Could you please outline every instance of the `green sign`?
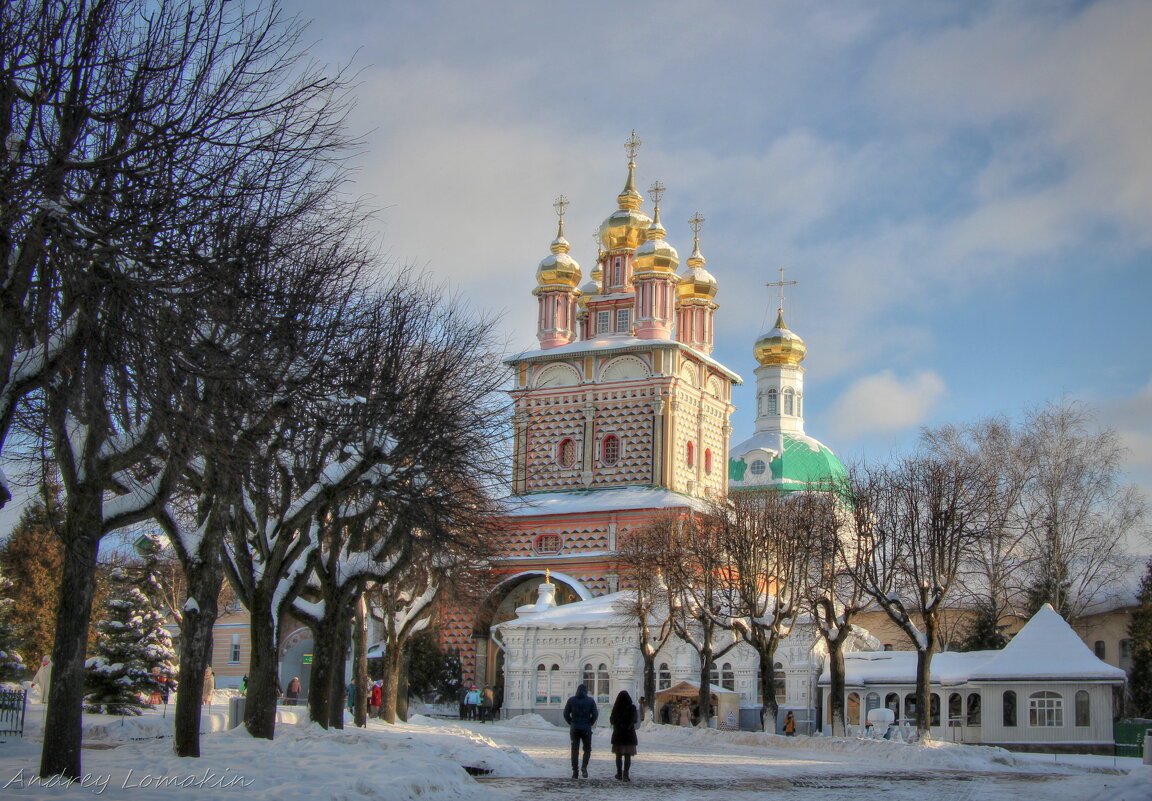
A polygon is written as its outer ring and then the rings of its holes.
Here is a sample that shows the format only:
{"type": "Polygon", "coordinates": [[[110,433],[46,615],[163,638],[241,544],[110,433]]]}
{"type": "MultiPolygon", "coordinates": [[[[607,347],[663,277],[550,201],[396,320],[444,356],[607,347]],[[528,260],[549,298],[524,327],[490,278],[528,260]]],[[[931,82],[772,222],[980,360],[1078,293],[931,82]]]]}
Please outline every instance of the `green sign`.
{"type": "Polygon", "coordinates": [[[302,665],[311,665],[313,661],[313,654],[309,653],[302,654],[302,665]]]}

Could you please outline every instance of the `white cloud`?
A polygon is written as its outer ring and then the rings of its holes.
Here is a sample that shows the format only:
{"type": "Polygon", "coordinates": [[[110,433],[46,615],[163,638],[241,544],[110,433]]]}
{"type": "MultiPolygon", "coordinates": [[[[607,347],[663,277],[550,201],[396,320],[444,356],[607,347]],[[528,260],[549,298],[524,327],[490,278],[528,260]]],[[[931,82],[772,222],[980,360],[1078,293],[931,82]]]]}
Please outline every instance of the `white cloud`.
{"type": "Polygon", "coordinates": [[[835,403],[829,416],[835,438],[845,440],[873,433],[893,433],[919,426],[924,422],[946,389],[944,380],[933,371],[924,371],[902,378],[889,369],[879,373],[861,378],[852,383],[835,403]]]}

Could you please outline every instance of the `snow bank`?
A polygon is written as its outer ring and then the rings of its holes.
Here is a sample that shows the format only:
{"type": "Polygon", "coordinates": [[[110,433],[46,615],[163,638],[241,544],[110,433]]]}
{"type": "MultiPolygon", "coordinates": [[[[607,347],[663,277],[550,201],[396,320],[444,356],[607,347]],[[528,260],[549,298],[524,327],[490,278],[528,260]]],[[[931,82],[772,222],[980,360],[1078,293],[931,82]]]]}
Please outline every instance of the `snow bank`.
{"type": "Polygon", "coordinates": [[[535,713],[528,713],[513,717],[503,721],[500,721],[500,725],[518,728],[537,729],[557,729],[558,727],[548,721],[540,715],[535,713]]]}

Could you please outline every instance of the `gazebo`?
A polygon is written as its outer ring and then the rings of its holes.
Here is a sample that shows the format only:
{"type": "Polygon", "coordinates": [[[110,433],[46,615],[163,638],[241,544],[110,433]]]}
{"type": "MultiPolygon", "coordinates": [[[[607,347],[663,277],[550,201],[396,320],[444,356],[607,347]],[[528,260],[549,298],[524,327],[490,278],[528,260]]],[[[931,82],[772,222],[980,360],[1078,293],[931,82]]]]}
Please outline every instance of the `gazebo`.
{"type": "MultiPolygon", "coordinates": [[[[733,730],[739,729],[740,696],[738,692],[721,687],[711,683],[708,688],[710,707],[716,722],[715,727],[720,729],[733,730]]],[[[688,709],[699,697],[700,683],[691,681],[682,681],[657,693],[655,707],[656,721],[662,721],[662,709],[669,704],[679,707],[683,705],[688,709]]],[[[678,711],[670,716],[670,723],[683,725],[678,711]]]]}

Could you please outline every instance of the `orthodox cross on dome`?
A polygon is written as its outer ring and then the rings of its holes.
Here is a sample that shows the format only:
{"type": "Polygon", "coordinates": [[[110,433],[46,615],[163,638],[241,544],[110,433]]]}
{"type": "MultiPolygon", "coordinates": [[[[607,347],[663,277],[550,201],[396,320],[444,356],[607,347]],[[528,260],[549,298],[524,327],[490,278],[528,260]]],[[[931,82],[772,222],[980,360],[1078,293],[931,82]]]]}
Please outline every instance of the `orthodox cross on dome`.
{"type": "Polygon", "coordinates": [[[564,221],[564,217],[566,210],[569,205],[569,202],[565,195],[561,194],[553,204],[553,206],[559,219],[559,228],[562,233],[564,221]]]}
{"type": "Polygon", "coordinates": [[[544,583],[547,584],[551,584],[550,575],[551,572],[550,569],[546,569],[545,574],[545,579],[544,583]]]}
{"type": "Polygon", "coordinates": [[[661,199],[667,188],[658,180],[651,185],[648,193],[652,200],[657,208],[661,199]]]}
{"type": "Polygon", "coordinates": [[[627,155],[628,155],[630,164],[634,164],[635,155],[642,143],[636,133],[635,129],[633,129],[630,138],[625,142],[627,155]]]}
{"type": "Polygon", "coordinates": [[[698,241],[699,237],[699,232],[706,219],[697,211],[688,221],[694,233],[694,241],[698,241]]]}
{"type": "Polygon", "coordinates": [[[784,268],[779,268],[780,280],[776,282],[770,282],[765,285],[769,288],[778,287],[779,292],[778,311],[782,312],[785,297],[784,292],[784,287],[798,284],[796,280],[790,281],[784,281],[784,268]]]}

